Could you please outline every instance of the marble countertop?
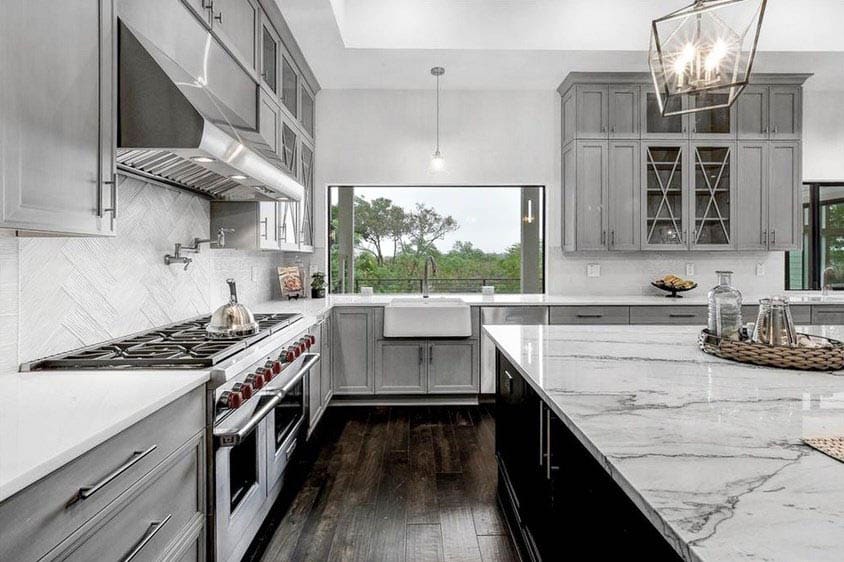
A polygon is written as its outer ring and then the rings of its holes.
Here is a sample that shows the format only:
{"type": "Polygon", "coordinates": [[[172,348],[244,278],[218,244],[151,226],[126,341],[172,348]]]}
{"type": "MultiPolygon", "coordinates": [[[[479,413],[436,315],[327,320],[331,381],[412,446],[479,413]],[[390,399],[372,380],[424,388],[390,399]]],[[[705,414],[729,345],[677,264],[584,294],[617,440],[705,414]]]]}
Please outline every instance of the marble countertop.
{"type": "MultiPolygon", "coordinates": [[[[673,326],[487,326],[488,334],[568,427],[593,454],[685,560],[841,560],[844,549],[844,465],[800,443],[803,437],[844,435],[844,373],[814,373],[741,365],[704,354],[695,345],[699,328],[673,326]]],[[[841,339],[844,326],[800,329],[841,339]]]]}
{"type": "Polygon", "coordinates": [[[0,374],[0,395],[6,397],[0,409],[0,502],[197,387],[206,383],[209,377],[206,371],[53,371],[0,374]]]}

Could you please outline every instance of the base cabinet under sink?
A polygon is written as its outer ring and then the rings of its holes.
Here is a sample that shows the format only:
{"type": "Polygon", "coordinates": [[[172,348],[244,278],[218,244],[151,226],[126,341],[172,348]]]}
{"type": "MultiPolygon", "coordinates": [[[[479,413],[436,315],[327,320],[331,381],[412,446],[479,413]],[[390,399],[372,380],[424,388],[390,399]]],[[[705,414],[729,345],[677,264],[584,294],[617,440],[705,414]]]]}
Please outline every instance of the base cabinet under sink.
{"type": "Polygon", "coordinates": [[[496,457],[498,465],[498,499],[505,515],[506,523],[524,561],[558,560],[561,552],[577,551],[578,546],[596,553],[599,559],[632,559],[638,557],[649,560],[680,560],[679,556],[602,466],[501,353],[496,354],[496,457]]]}
{"type": "Polygon", "coordinates": [[[477,394],[479,390],[479,376],[478,341],[473,339],[459,340],[381,340],[376,343],[375,362],[375,394],[459,394],[466,393],[477,394]]]}

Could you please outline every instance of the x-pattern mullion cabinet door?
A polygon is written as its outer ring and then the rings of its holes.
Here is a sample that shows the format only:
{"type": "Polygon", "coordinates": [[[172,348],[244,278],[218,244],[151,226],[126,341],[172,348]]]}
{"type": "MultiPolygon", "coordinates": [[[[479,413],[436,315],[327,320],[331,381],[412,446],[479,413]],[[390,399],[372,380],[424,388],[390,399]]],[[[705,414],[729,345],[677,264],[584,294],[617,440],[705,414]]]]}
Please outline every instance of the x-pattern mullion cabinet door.
{"type": "Polygon", "coordinates": [[[641,149],[642,196],[641,217],[642,232],[641,237],[641,246],[643,250],[684,250],[688,248],[688,226],[689,222],[687,201],[688,169],[690,160],[688,156],[689,142],[674,142],[668,141],[643,142],[641,149]]]}
{"type": "Polygon", "coordinates": [[[313,246],[313,209],[314,189],[313,185],[314,173],[313,167],[314,155],[312,147],[303,141],[300,144],[300,156],[301,160],[300,177],[301,182],[304,188],[304,195],[300,207],[299,236],[298,240],[301,245],[310,247],[313,246]]]}
{"type": "Polygon", "coordinates": [[[735,143],[725,142],[690,142],[688,154],[690,159],[689,167],[688,202],[691,231],[688,238],[690,249],[699,250],[733,249],[735,245],[735,193],[733,177],[735,173],[735,143]]]}

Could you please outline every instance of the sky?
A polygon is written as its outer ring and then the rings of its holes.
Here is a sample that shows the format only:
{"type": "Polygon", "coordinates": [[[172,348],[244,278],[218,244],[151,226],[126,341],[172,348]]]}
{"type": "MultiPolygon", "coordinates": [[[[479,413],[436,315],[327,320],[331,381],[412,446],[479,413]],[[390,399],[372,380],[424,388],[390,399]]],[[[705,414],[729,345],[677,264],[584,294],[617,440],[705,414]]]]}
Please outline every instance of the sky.
{"type": "Polygon", "coordinates": [[[355,194],[363,196],[370,201],[378,197],[385,197],[407,210],[412,210],[417,202],[433,208],[443,216],[451,215],[458,223],[459,228],[435,244],[442,253],[451,249],[456,241],[467,241],[485,252],[502,252],[520,240],[520,188],[510,187],[355,187],[355,194]]]}

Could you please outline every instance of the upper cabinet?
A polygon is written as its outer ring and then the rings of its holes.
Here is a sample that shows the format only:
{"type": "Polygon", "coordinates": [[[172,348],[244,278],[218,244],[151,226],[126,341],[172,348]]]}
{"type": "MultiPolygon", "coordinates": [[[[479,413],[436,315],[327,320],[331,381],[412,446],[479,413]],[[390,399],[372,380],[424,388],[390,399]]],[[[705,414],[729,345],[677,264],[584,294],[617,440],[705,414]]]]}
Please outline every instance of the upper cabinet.
{"type": "Polygon", "coordinates": [[[564,251],[707,250],[792,250],[800,247],[800,173],[801,91],[805,75],[756,75],[733,106],[697,111],[694,107],[727,102],[721,94],[705,94],[673,100],[671,109],[687,109],[688,113],[663,117],[648,75],[624,73],[573,73],[560,85],[562,154],[562,244],[564,251]]]}
{"type": "Polygon", "coordinates": [[[53,2],[31,0],[24,2],[1,2],[0,8],[0,72],[4,85],[0,101],[0,190],[0,227],[25,231],[79,235],[114,235],[118,213],[117,186],[115,172],[115,100],[116,84],[115,19],[111,0],[88,0],[73,2],[53,2]],[[47,39],[33,42],[35,37],[47,39]]]}
{"type": "Polygon", "coordinates": [[[248,68],[257,69],[257,28],[259,16],[259,10],[256,3],[251,0],[214,0],[208,3],[212,27],[232,45],[235,51],[235,55],[240,57],[248,68]]]}
{"type": "Polygon", "coordinates": [[[299,91],[298,80],[298,75],[293,65],[286,57],[282,57],[281,64],[282,89],[281,94],[281,100],[283,105],[291,114],[294,118],[298,118],[298,95],[299,91]]]}
{"type": "Polygon", "coordinates": [[[261,59],[260,74],[262,85],[269,89],[272,94],[278,94],[278,78],[280,39],[268,21],[264,21],[261,26],[261,59]]]}

